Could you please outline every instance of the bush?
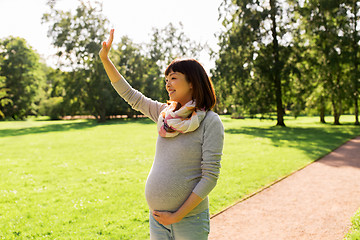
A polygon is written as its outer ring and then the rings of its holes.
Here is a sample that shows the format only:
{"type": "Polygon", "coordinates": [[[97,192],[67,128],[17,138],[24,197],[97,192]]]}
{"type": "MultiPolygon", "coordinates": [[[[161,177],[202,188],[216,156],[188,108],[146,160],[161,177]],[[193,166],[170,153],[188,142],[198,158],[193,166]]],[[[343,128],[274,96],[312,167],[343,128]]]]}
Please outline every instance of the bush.
{"type": "Polygon", "coordinates": [[[350,233],[346,236],[346,240],[360,240],[360,208],[352,219],[352,227],[350,233]]]}
{"type": "Polygon", "coordinates": [[[52,119],[50,120],[56,120],[60,119],[60,117],[64,115],[63,106],[63,97],[53,97],[42,101],[40,104],[39,110],[39,114],[43,116],[48,116],[52,119]]]}

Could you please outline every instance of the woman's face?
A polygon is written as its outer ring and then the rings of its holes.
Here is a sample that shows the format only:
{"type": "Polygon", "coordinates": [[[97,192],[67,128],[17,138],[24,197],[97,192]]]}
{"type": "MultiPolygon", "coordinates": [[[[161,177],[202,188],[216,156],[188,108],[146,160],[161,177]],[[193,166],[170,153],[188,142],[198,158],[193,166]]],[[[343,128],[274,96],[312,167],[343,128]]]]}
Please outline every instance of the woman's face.
{"type": "Polygon", "coordinates": [[[166,89],[169,95],[170,100],[173,101],[179,102],[183,106],[188,102],[192,100],[192,84],[187,81],[185,75],[179,72],[175,72],[171,71],[166,77],[165,79],[166,85],[166,89]]]}

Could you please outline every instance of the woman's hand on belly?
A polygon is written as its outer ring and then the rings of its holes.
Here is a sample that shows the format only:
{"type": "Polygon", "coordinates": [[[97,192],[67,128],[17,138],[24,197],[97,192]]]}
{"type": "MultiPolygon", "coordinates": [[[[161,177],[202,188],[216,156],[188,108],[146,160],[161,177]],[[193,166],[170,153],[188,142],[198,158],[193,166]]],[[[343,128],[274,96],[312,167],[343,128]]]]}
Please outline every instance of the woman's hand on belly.
{"type": "Polygon", "coordinates": [[[156,210],[152,212],[153,217],[161,224],[164,225],[168,225],[176,223],[180,221],[180,220],[176,213],[169,212],[165,212],[157,211],[156,210]]]}
{"type": "Polygon", "coordinates": [[[168,212],[156,211],[156,210],[152,212],[153,217],[161,224],[165,225],[169,225],[180,221],[192,210],[200,203],[203,199],[193,192],[191,194],[179,209],[175,212],[168,212]]]}

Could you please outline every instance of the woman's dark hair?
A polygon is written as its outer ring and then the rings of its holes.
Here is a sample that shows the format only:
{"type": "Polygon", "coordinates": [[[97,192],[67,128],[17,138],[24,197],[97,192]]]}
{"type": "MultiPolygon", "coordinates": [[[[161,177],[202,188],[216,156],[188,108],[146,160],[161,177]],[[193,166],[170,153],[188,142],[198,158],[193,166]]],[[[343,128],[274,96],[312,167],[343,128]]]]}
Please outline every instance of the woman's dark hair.
{"type": "Polygon", "coordinates": [[[165,71],[165,76],[169,75],[171,71],[175,72],[179,72],[185,75],[188,82],[192,84],[193,90],[193,97],[196,101],[196,108],[201,109],[205,108],[205,110],[211,110],[214,106],[216,102],[216,98],[214,89],[213,84],[211,80],[202,66],[199,62],[193,59],[176,59],[170,63],[165,71]]]}

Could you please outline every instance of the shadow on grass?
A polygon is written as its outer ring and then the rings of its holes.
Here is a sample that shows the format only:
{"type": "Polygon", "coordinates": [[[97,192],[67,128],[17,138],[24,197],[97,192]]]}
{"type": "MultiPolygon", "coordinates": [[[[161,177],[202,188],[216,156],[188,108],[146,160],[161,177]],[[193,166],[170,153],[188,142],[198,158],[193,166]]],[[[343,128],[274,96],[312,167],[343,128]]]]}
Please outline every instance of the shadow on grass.
{"type": "Polygon", "coordinates": [[[76,122],[66,123],[63,121],[54,121],[47,125],[41,126],[24,128],[14,129],[4,129],[0,130],[0,137],[18,136],[23,135],[34,134],[54,132],[58,132],[74,130],[80,130],[93,127],[100,126],[109,125],[128,124],[132,123],[149,124],[154,123],[150,119],[144,118],[139,119],[117,119],[109,120],[103,123],[99,123],[95,120],[88,120],[76,122]]]}
{"type": "MultiPolygon", "coordinates": [[[[310,127],[306,128],[302,127],[285,127],[287,128],[277,127],[260,128],[254,127],[246,127],[239,129],[228,129],[224,131],[229,134],[243,134],[261,138],[267,138],[271,140],[272,144],[276,147],[287,146],[293,148],[300,149],[313,159],[316,160],[326,155],[340,146],[348,140],[360,135],[360,130],[356,127],[347,127],[310,127]]],[[[349,165],[359,167],[359,164],[352,164],[350,160],[347,164],[347,159],[344,159],[344,165],[349,165]]]]}

